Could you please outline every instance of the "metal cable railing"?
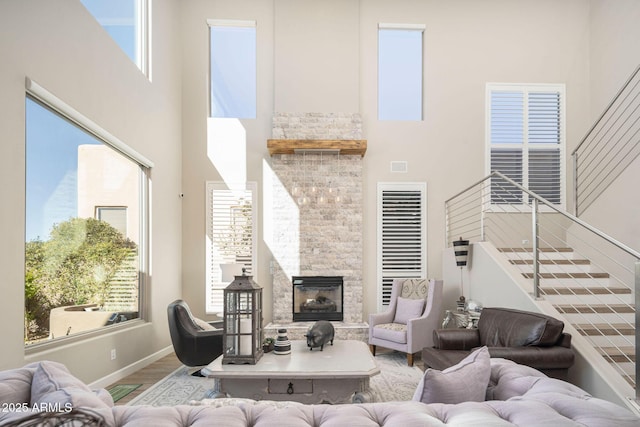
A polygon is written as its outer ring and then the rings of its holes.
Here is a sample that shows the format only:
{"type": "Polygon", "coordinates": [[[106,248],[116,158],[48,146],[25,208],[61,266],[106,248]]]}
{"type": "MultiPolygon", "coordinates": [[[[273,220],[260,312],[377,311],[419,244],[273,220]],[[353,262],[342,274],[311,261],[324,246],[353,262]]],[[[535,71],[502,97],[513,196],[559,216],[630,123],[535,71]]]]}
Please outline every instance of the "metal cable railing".
{"type": "Polygon", "coordinates": [[[576,215],[581,215],[618,177],[640,154],[640,65],[634,72],[572,153],[574,173],[574,183],[575,211],[576,215]]]}
{"type": "Polygon", "coordinates": [[[639,367],[636,363],[638,333],[635,296],[640,286],[640,253],[626,246],[574,216],[562,210],[499,172],[495,172],[445,201],[446,235],[447,247],[460,237],[473,241],[490,242],[507,256],[511,264],[518,268],[522,275],[533,282],[533,297],[548,300],[593,346],[636,391],[636,398],[640,400],[640,394],[636,385],[639,367]]]}

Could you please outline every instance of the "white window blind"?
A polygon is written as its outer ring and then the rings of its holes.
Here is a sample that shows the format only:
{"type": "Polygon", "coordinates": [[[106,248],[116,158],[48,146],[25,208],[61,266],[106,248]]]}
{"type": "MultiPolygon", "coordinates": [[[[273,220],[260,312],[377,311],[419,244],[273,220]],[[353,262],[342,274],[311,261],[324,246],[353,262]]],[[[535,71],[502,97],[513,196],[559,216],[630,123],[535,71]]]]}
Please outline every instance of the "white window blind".
{"type": "Polygon", "coordinates": [[[223,289],[229,285],[230,281],[223,280],[223,265],[230,265],[231,270],[238,272],[245,267],[247,275],[252,275],[255,270],[256,255],[256,217],[255,196],[257,186],[255,182],[251,182],[236,186],[218,182],[207,182],[207,272],[206,309],[207,313],[223,313],[223,289]]]}
{"type": "Polygon", "coordinates": [[[390,300],[392,283],[394,278],[426,278],[426,183],[378,183],[378,219],[377,223],[378,233],[378,303],[379,309],[388,306],[390,300]]]}
{"type": "MultiPolygon", "coordinates": [[[[564,193],[563,189],[565,140],[564,133],[564,87],[560,85],[501,85],[489,84],[487,88],[488,108],[488,128],[489,164],[490,172],[499,171],[519,184],[555,204],[564,204],[564,193]]],[[[523,193],[503,179],[493,178],[491,185],[491,200],[493,204],[520,204],[526,202],[523,193]]]]}

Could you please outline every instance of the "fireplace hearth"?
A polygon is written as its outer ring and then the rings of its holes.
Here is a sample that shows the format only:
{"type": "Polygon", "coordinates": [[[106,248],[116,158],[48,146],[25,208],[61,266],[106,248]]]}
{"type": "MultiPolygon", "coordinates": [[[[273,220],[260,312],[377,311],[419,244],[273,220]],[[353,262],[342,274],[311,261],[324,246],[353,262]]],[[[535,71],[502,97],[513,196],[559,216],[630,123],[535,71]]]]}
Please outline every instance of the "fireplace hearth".
{"type": "Polygon", "coordinates": [[[295,276],[292,278],[293,288],[293,322],[324,320],[335,321],[343,321],[343,277],[339,276],[295,276]]]}

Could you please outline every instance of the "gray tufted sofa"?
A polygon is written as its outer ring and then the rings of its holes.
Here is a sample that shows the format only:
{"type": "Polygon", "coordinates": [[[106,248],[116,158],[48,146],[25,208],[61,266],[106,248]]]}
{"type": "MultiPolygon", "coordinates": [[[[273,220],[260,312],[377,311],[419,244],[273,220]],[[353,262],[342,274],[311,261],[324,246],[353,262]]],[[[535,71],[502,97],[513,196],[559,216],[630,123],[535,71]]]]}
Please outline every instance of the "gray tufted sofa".
{"type": "Polygon", "coordinates": [[[39,416],[38,410],[60,411],[69,416],[86,416],[89,409],[93,416],[103,419],[106,426],[155,426],[289,427],[302,426],[335,427],[386,426],[390,427],[469,426],[602,426],[640,426],[640,418],[626,409],[604,400],[594,398],[582,390],[568,383],[547,377],[534,369],[503,359],[492,359],[490,382],[484,402],[465,402],[457,404],[425,404],[416,401],[334,405],[308,405],[292,402],[260,402],[244,399],[218,399],[171,407],[129,406],[114,406],[110,395],[104,390],[93,391],[69,373],[65,366],[54,362],[33,363],[22,368],[0,372],[0,426],[27,425],[27,419],[39,416]]]}

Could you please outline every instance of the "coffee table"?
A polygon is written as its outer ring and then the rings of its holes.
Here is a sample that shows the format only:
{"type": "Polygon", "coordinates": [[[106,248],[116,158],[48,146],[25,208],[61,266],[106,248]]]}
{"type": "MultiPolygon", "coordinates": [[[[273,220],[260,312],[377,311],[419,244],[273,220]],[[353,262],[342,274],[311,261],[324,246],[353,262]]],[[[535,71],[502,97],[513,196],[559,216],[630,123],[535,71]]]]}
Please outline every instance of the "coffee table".
{"type": "Polygon", "coordinates": [[[240,397],[258,400],[289,400],[304,403],[341,403],[349,401],[360,403],[370,401],[369,382],[371,377],[381,373],[365,342],[353,340],[335,340],[333,345],[325,345],[323,352],[317,348],[310,351],[304,340],[293,340],[291,354],[277,355],[272,352],[264,354],[255,365],[222,365],[222,355],[201,370],[202,374],[217,380],[214,389],[209,393],[209,397],[240,397]]]}

